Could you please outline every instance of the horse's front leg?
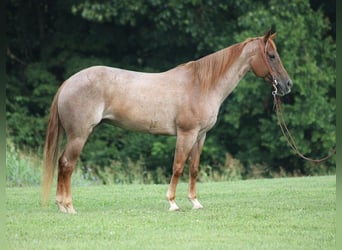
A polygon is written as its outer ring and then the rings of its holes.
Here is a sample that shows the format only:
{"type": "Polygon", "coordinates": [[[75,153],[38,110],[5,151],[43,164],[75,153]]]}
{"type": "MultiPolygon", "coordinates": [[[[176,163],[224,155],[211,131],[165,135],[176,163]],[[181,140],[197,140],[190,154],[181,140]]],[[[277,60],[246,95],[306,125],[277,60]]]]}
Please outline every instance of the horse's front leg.
{"type": "Polygon", "coordinates": [[[204,134],[195,144],[192,149],[190,153],[189,162],[189,188],[188,197],[193,206],[193,209],[202,209],[203,207],[200,203],[197,198],[196,189],[196,183],[199,169],[200,157],[205,139],[206,135],[204,134]]]}
{"type": "Polygon", "coordinates": [[[170,206],[169,211],[175,211],[179,210],[179,208],[175,201],[176,186],[177,186],[179,178],[183,171],[185,163],[193,146],[196,142],[198,133],[195,131],[187,132],[181,131],[177,131],[177,138],[174,158],[173,167],[173,172],[168,190],[166,196],[169,202],[170,206]]]}

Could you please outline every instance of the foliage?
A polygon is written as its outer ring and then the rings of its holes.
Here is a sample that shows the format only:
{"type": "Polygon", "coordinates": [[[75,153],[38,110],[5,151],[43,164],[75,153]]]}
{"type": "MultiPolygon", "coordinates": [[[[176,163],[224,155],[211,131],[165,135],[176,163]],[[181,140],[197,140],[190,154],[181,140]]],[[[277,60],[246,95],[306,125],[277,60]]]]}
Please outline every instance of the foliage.
{"type": "Polygon", "coordinates": [[[35,161],[33,156],[25,155],[21,154],[18,149],[14,146],[12,142],[8,141],[6,144],[6,163],[7,167],[6,172],[6,178],[7,186],[30,186],[39,185],[41,180],[42,173],[42,169],[41,169],[36,165],[37,161],[35,161]]]}
{"type": "MultiPolygon", "coordinates": [[[[41,166],[41,159],[36,153],[25,150],[18,149],[10,139],[6,139],[6,187],[29,187],[40,186],[41,181],[43,172],[41,166]]],[[[97,176],[90,175],[89,173],[84,174],[76,170],[74,174],[73,173],[72,185],[82,186],[93,185],[99,183],[97,176]]]]}
{"type": "Polygon", "coordinates": [[[6,188],[6,228],[5,235],[10,249],[153,249],[299,249],[336,249],[336,176],[325,176],[323,177],[286,178],[198,184],[199,198],[205,208],[201,210],[192,210],[191,205],[187,199],[187,183],[181,183],[177,190],[177,200],[182,210],[174,213],[168,211],[168,203],[164,198],[168,185],[104,185],[74,188],[73,197],[78,214],[73,216],[58,213],[53,200],[45,210],[40,207],[39,188],[6,188]]]}
{"type": "MultiPolygon", "coordinates": [[[[248,12],[238,19],[239,26],[245,31],[236,35],[238,41],[253,34],[252,29],[261,30],[269,23],[274,23],[278,32],[277,45],[285,67],[294,81],[294,86],[291,94],[283,98],[285,118],[296,141],[302,153],[319,158],[330,152],[336,143],[335,132],[336,116],[335,90],[336,76],[335,72],[336,46],[329,37],[322,37],[329,26],[321,11],[313,12],[308,2],[303,1],[283,2],[278,1],[274,2],[270,1],[270,8],[261,8],[252,12],[248,12]]],[[[297,167],[303,164],[302,159],[293,155],[281,134],[279,127],[275,126],[277,122],[275,114],[272,116],[273,102],[269,88],[260,87],[260,83],[252,84],[254,76],[248,76],[243,80],[238,88],[227,101],[226,109],[222,117],[223,128],[233,126],[233,130],[225,131],[219,136],[231,138],[239,134],[239,139],[226,144],[226,147],[232,149],[233,154],[245,164],[262,163],[272,167],[277,165],[283,167],[285,162],[287,171],[298,170],[304,174],[312,174],[317,166],[307,162],[304,163],[306,167],[302,168],[297,167]],[[244,129],[247,123],[250,129],[244,129]]],[[[329,172],[336,167],[332,158],[326,166],[329,172]]]]}
{"type": "MultiPolygon", "coordinates": [[[[331,9],[328,3],[322,4],[322,8],[314,1],[283,0],[233,1],[172,0],[168,1],[154,0],[143,1],[95,0],[54,1],[40,0],[8,0],[7,5],[8,40],[7,59],[8,84],[6,88],[7,98],[7,118],[8,134],[17,149],[27,148],[42,153],[50,103],[60,84],[74,73],[88,66],[101,64],[111,66],[151,72],[166,70],[184,62],[195,59],[250,37],[261,36],[271,27],[278,33],[276,41],[283,63],[294,82],[293,92],[283,98],[285,118],[300,150],[306,155],[318,158],[327,154],[336,143],[335,127],[336,121],[336,85],[336,44],[332,30],[324,9],[331,9]]],[[[320,165],[305,162],[292,153],[280,131],[274,114],[270,87],[251,73],[246,76],[222,106],[216,127],[208,133],[202,156],[202,173],[225,177],[228,153],[237,161],[236,178],[248,178],[256,176],[295,175],[306,175],[332,173],[336,172],[335,157],[320,165]]],[[[130,132],[103,124],[93,133],[81,157],[81,169],[108,177],[108,167],[120,163],[121,168],[140,164],[141,170],[163,174],[166,179],[171,171],[175,138],[154,136],[130,132]]],[[[152,179],[161,179],[154,174],[152,179]]]]}

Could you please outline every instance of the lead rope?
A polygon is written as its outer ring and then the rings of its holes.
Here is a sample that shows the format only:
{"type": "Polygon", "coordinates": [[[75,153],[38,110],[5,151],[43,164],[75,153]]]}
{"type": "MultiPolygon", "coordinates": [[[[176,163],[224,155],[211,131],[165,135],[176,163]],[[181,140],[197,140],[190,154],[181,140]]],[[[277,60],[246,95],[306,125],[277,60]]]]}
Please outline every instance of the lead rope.
{"type": "Polygon", "coordinates": [[[279,125],[283,134],[291,148],[293,149],[295,153],[305,160],[317,163],[323,162],[331,157],[335,154],[336,154],[336,148],[334,148],[332,152],[330,154],[323,158],[319,159],[313,159],[305,156],[299,151],[295,142],[285,122],[282,109],[281,104],[280,98],[277,95],[277,84],[276,79],[273,84],[274,90],[272,93],[274,100],[274,107],[276,111],[276,114],[278,119],[279,125]]]}

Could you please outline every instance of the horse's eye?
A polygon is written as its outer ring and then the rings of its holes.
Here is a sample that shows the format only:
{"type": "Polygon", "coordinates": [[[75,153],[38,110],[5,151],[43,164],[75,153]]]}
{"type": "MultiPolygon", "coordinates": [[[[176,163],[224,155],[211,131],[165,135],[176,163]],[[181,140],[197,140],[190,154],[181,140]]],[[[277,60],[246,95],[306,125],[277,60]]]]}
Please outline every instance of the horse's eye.
{"type": "Polygon", "coordinates": [[[268,56],[270,59],[274,59],[275,58],[275,54],[268,54],[268,56]]]}

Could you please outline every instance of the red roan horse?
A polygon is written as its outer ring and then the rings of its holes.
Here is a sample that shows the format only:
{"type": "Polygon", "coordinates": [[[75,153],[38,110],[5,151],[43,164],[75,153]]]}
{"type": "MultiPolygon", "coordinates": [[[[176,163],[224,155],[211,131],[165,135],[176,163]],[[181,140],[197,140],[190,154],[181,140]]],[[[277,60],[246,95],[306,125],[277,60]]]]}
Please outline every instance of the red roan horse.
{"type": "Polygon", "coordinates": [[[56,166],[58,161],[58,174],[56,200],[59,211],[67,213],[76,213],[72,204],[71,187],[71,176],[76,162],[89,135],[95,127],[103,121],[110,122],[115,125],[135,131],[140,131],[154,134],[177,135],[173,166],[173,173],[166,196],[170,206],[169,211],[180,210],[175,201],[176,186],[187,159],[190,171],[188,197],[195,209],[203,208],[196,196],[196,181],[202,148],[208,131],[213,127],[216,121],[220,106],[248,71],[252,70],[257,77],[265,78],[274,86],[278,95],[284,95],[290,92],[292,86],[292,82],[283,66],[274,42],[275,34],[268,32],[266,36],[248,39],[195,61],[191,61],[161,73],[144,73],[102,66],[89,67],[75,74],[65,81],[59,89],[52,102],[45,143],[44,160],[43,206],[47,203],[56,166]],[[59,138],[65,130],[67,141],[64,151],[58,159],[59,138]]]}

